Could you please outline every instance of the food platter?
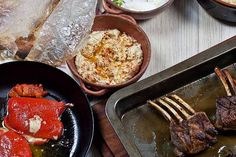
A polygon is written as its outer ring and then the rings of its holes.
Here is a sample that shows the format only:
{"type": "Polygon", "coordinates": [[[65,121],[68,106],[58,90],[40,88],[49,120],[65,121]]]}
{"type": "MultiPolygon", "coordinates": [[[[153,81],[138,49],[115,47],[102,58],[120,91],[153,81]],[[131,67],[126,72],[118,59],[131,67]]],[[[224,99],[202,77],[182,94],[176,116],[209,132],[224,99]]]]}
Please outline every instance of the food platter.
{"type": "Polygon", "coordinates": [[[76,81],[75,81],[69,76],[60,70],[45,64],[34,62],[20,61],[12,62],[1,64],[0,67],[1,78],[0,83],[1,116],[1,120],[3,120],[3,116],[6,114],[7,98],[8,93],[11,88],[17,84],[27,83],[30,84],[43,84],[45,88],[49,94],[45,97],[48,99],[65,102],[69,102],[74,104],[74,106],[65,110],[61,117],[61,120],[64,126],[64,132],[61,138],[55,141],[50,141],[47,143],[39,146],[35,146],[31,145],[31,149],[34,156],[42,157],[50,157],[55,156],[60,157],[60,156],[64,157],[68,156],[69,157],[86,156],[89,150],[92,141],[93,135],[94,124],[92,112],[87,98],[76,81]]]}
{"type": "MultiPolygon", "coordinates": [[[[130,86],[120,90],[112,95],[107,102],[106,113],[112,125],[120,139],[130,156],[135,156],[139,157],[144,156],[173,156],[173,147],[170,142],[170,135],[168,129],[168,124],[161,114],[151,107],[146,104],[147,100],[153,100],[168,94],[173,93],[177,94],[186,100],[197,111],[202,111],[206,112],[209,118],[214,121],[215,109],[215,101],[218,96],[223,96],[225,93],[219,81],[214,73],[214,69],[216,66],[229,69],[234,77],[236,72],[235,64],[236,36],[226,41],[199,54],[173,67],[130,86]]],[[[234,142],[236,137],[233,132],[219,135],[219,140],[217,144],[197,156],[219,156],[218,151],[223,151],[227,150],[234,151],[234,142]]]]}

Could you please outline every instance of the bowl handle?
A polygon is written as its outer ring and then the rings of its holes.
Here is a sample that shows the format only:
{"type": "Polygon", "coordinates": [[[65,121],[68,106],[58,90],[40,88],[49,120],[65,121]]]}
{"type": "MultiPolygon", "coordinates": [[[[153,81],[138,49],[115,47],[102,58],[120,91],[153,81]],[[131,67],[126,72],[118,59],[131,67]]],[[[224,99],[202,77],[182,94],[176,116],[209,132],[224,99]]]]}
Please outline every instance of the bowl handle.
{"type": "Polygon", "coordinates": [[[121,14],[124,12],[120,10],[119,9],[115,9],[114,7],[109,6],[109,4],[107,4],[106,0],[102,0],[102,4],[104,9],[107,13],[114,14],[121,14]]]}
{"type": "Polygon", "coordinates": [[[133,24],[137,25],[137,23],[135,19],[131,16],[124,14],[120,14],[116,16],[119,16],[133,23],[133,24]]]}
{"type": "Polygon", "coordinates": [[[87,87],[83,81],[81,80],[79,80],[80,85],[81,87],[84,91],[86,93],[89,95],[94,96],[98,96],[96,97],[102,96],[106,94],[111,90],[107,89],[102,89],[97,91],[93,91],[92,89],[87,88],[87,87]]]}

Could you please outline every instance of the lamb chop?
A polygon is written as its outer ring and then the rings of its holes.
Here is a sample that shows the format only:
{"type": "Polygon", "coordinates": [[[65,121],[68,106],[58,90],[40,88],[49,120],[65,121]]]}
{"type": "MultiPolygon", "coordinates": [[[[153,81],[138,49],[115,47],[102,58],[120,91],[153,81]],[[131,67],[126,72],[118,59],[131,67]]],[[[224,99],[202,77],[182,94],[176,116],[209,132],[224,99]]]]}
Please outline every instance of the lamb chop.
{"type": "Polygon", "coordinates": [[[211,146],[217,142],[217,137],[216,139],[217,132],[215,128],[208,118],[205,112],[196,112],[183,100],[179,96],[175,95],[171,95],[171,96],[158,99],[155,101],[148,101],[149,104],[153,106],[162,113],[165,118],[170,122],[170,127],[171,140],[175,147],[175,152],[176,156],[180,156],[181,157],[193,155],[203,151],[211,146]],[[166,107],[170,112],[164,111],[166,107]],[[171,116],[172,115],[176,118],[172,118],[171,116]],[[183,107],[179,106],[182,105],[183,107]],[[177,113],[180,112],[181,114],[177,113]],[[174,120],[177,119],[177,123],[176,120],[174,120]]]}
{"type": "Polygon", "coordinates": [[[229,70],[222,70],[222,72],[219,68],[215,68],[215,72],[220,79],[226,91],[227,95],[228,96],[225,96],[217,98],[216,105],[216,123],[215,125],[217,129],[222,130],[236,130],[236,82],[232,77],[228,71],[229,70]],[[227,81],[228,79],[228,83],[227,81]]]}

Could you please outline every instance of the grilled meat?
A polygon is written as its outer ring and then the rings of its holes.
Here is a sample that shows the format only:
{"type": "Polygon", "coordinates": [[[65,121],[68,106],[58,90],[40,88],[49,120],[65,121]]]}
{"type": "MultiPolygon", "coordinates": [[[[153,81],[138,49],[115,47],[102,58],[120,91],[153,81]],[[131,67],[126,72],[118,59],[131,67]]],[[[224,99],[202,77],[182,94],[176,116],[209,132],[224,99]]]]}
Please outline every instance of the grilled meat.
{"type": "Polygon", "coordinates": [[[170,128],[171,140],[175,147],[175,152],[176,156],[180,156],[181,157],[193,155],[201,152],[208,148],[217,142],[217,131],[214,126],[210,121],[205,112],[195,112],[190,105],[189,106],[186,102],[176,95],[172,95],[169,97],[165,97],[157,100],[158,104],[151,101],[148,101],[151,105],[158,109],[163,115],[164,117],[170,121],[170,128]],[[178,120],[178,122],[170,116],[170,114],[163,109],[160,104],[164,107],[168,109],[173,116],[178,120]],[[182,118],[178,112],[181,112],[182,118]]]}
{"type": "Polygon", "coordinates": [[[216,124],[215,124],[218,129],[225,130],[236,130],[236,96],[224,96],[226,97],[221,97],[217,99],[216,106],[217,107],[216,114],[216,124]]]}
{"type": "Polygon", "coordinates": [[[177,156],[186,156],[199,153],[200,152],[208,148],[217,142],[217,137],[216,139],[217,132],[215,128],[208,118],[206,114],[203,112],[199,112],[192,116],[186,121],[184,121],[178,124],[173,121],[171,121],[170,126],[171,140],[172,142],[175,146],[175,152],[177,156]]]}
{"type": "Polygon", "coordinates": [[[220,79],[226,91],[227,95],[227,96],[217,98],[216,105],[216,121],[215,126],[220,130],[236,130],[236,95],[235,97],[236,91],[236,86],[235,81],[232,77],[227,70],[221,70],[217,68],[215,68],[215,71],[218,76],[220,79]]]}

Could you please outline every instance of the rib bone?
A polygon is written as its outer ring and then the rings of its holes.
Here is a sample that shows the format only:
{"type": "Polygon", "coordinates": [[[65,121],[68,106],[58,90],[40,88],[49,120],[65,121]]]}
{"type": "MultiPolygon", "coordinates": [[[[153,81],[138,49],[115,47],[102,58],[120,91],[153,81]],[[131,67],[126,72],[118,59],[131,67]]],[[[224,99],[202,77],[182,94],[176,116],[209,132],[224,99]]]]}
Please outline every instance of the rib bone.
{"type": "Polygon", "coordinates": [[[223,73],[222,73],[220,69],[216,67],[215,69],[215,73],[217,74],[221,81],[226,91],[227,95],[228,96],[232,96],[232,94],[226,80],[223,73]]]}
{"type": "Polygon", "coordinates": [[[170,115],[168,114],[170,113],[168,113],[157,104],[150,100],[146,102],[151,105],[157,109],[157,110],[161,112],[164,117],[169,121],[173,120],[172,119],[170,115]]]}
{"type": "Polygon", "coordinates": [[[182,119],[181,116],[167,103],[161,99],[158,99],[157,101],[164,106],[177,118],[179,122],[182,122],[183,121],[183,117],[182,119]]]}
{"type": "Polygon", "coordinates": [[[163,99],[172,105],[173,105],[172,108],[174,106],[175,107],[184,115],[187,120],[190,116],[181,106],[171,99],[167,97],[164,97],[163,99]]]}
{"type": "MultiPolygon", "coordinates": [[[[182,122],[183,120],[183,119],[179,114],[174,108],[175,108],[183,114],[184,118],[188,119],[190,118],[190,114],[187,113],[181,106],[171,99],[167,97],[163,97],[165,98],[155,100],[164,106],[176,117],[179,122],[182,122]],[[168,105],[171,104],[172,106],[168,105]]],[[[189,105],[182,99],[179,96],[175,95],[171,95],[171,97],[175,99],[187,109],[191,114],[195,114],[195,112],[191,106],[189,105]]],[[[172,120],[171,116],[163,109],[156,103],[152,101],[149,100],[148,103],[153,106],[163,114],[165,118],[169,120],[170,121],[172,120]]]]}
{"type": "Polygon", "coordinates": [[[174,98],[187,109],[189,109],[187,110],[193,114],[195,114],[195,113],[194,109],[181,98],[178,96],[174,94],[175,95],[171,95],[172,98],[174,98]]]}
{"type": "MultiPolygon", "coordinates": [[[[159,99],[155,100],[164,106],[176,117],[179,122],[182,122],[183,121],[183,117],[182,119],[181,116],[167,103],[161,99],[159,99]]],[[[158,109],[165,117],[167,119],[170,121],[172,120],[171,116],[163,109],[156,103],[152,101],[149,100],[148,103],[158,109]]]]}
{"type": "Polygon", "coordinates": [[[235,81],[232,77],[227,69],[226,69],[224,70],[223,71],[223,72],[226,76],[233,90],[234,94],[235,96],[236,94],[236,86],[234,81],[235,81]]]}

